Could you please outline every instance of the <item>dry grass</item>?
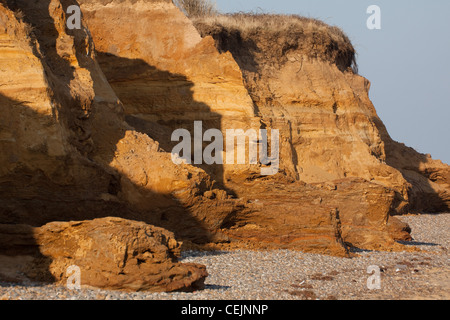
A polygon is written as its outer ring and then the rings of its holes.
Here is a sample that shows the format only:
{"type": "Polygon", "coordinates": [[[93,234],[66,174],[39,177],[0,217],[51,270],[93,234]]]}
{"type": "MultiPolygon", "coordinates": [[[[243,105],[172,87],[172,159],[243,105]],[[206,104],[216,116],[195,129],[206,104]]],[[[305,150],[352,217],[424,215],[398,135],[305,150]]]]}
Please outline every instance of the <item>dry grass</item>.
{"type": "Polygon", "coordinates": [[[219,49],[225,51],[236,52],[237,48],[232,47],[245,45],[254,52],[263,52],[265,57],[273,60],[278,59],[280,63],[289,51],[299,52],[309,57],[325,60],[334,63],[343,70],[350,68],[357,73],[356,52],[349,39],[339,27],[330,26],[319,20],[295,15],[267,14],[238,13],[236,14],[217,15],[191,18],[202,36],[210,35],[214,38],[219,49]]]}
{"type": "Polygon", "coordinates": [[[0,0],[0,6],[6,10],[6,13],[10,12],[12,15],[10,16],[6,15],[3,17],[7,19],[3,21],[6,28],[12,30],[18,39],[30,41],[34,40],[34,36],[35,28],[30,24],[26,22],[26,17],[23,11],[15,8],[11,9],[7,4],[6,0],[0,0]]]}
{"type": "Polygon", "coordinates": [[[209,0],[173,0],[174,4],[178,6],[189,18],[204,17],[210,17],[219,14],[216,7],[216,3],[209,0]]]}
{"type": "Polygon", "coordinates": [[[221,25],[229,29],[238,29],[244,33],[260,30],[275,32],[285,31],[293,29],[307,33],[316,32],[330,32],[332,36],[337,39],[342,37],[343,35],[342,31],[336,27],[331,27],[320,20],[294,15],[268,14],[240,13],[234,14],[225,14],[206,17],[202,19],[202,22],[212,25],[221,25]]]}

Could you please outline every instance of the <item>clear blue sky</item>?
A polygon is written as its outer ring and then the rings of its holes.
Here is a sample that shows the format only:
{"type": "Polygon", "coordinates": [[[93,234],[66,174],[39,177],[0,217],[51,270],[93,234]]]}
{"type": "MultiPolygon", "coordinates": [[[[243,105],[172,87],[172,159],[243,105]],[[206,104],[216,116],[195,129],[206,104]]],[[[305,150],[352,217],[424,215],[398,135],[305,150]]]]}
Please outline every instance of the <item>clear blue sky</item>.
{"type": "Polygon", "coordinates": [[[358,53],[359,73],[370,80],[372,84],[370,95],[380,117],[386,125],[391,136],[396,140],[414,148],[423,153],[430,153],[433,157],[450,164],[450,0],[396,0],[392,1],[338,0],[217,0],[217,5],[221,12],[249,11],[271,13],[289,13],[318,18],[329,24],[341,27],[352,41],[358,53]],[[381,30],[369,30],[366,26],[366,22],[370,15],[365,12],[370,5],[378,5],[381,9],[381,30]]]}

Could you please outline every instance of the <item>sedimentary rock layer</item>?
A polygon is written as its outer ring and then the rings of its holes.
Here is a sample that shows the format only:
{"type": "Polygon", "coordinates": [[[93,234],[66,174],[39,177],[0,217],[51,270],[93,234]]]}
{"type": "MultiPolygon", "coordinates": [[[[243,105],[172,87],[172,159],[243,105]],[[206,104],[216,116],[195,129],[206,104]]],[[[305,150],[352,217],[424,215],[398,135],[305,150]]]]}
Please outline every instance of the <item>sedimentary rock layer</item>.
{"type": "MultiPolygon", "coordinates": [[[[367,88],[368,81],[342,68],[353,61],[351,53],[333,55],[335,64],[317,59],[305,59],[301,75],[306,79],[297,79],[300,65],[288,62],[296,61],[295,53],[288,52],[285,65],[276,65],[271,61],[258,61],[272,71],[259,70],[257,65],[247,65],[256,62],[249,44],[230,41],[229,45],[245,56],[239,56],[232,50],[219,47],[221,54],[216,50],[210,37],[200,38],[190,22],[169,2],[147,2],[113,1],[106,6],[101,2],[81,1],[83,11],[95,42],[99,60],[108,80],[123,102],[128,123],[158,140],[167,149],[171,148],[170,134],[182,126],[192,130],[192,122],[200,120],[217,127],[225,133],[226,129],[269,128],[279,129],[281,133],[281,168],[279,176],[261,180],[257,171],[248,166],[217,166],[213,169],[202,166],[217,181],[231,193],[247,201],[246,207],[227,218],[222,227],[243,227],[241,216],[246,216],[246,223],[252,225],[258,214],[266,214],[276,232],[266,234],[268,223],[257,232],[265,234],[266,242],[274,241],[305,226],[323,235],[321,251],[329,245],[329,252],[345,252],[341,236],[329,218],[330,211],[345,207],[344,216],[367,215],[360,224],[381,232],[380,243],[387,243],[386,239],[392,239],[387,230],[388,218],[393,206],[407,195],[405,182],[399,172],[383,163],[383,142],[371,119],[376,115],[374,107],[356,96],[367,88]],[[385,198],[375,190],[385,188],[355,179],[349,181],[354,184],[354,197],[360,201],[354,206],[345,206],[345,195],[330,206],[317,203],[316,197],[329,197],[327,190],[318,189],[317,194],[297,199],[283,189],[283,184],[295,183],[287,188],[300,194],[304,189],[299,181],[315,183],[340,179],[348,176],[389,182],[399,195],[385,198]],[[265,210],[247,204],[259,198],[269,198],[273,196],[283,200],[282,206],[266,201],[265,210]],[[199,113],[195,107],[199,101],[221,119],[219,128],[217,122],[211,122],[208,113],[199,113]],[[324,216],[324,229],[315,225],[314,210],[308,210],[313,203],[324,216]],[[378,214],[384,218],[369,223],[372,210],[366,209],[377,202],[382,204],[378,214]],[[288,211],[298,222],[285,226],[277,216],[288,211]],[[257,194],[242,186],[252,181],[261,186],[265,194],[257,194]],[[279,91],[275,96],[271,88],[275,82],[279,91]],[[189,84],[191,95],[181,88],[189,84]],[[308,85],[304,88],[295,85],[306,81],[308,85]],[[364,195],[373,192],[369,202],[364,195]]],[[[306,237],[304,241],[289,244],[304,250],[313,250],[319,248],[314,239],[306,237]]],[[[353,245],[363,246],[370,242],[376,247],[376,236],[370,241],[353,241],[353,245]]],[[[242,229],[239,239],[258,239],[242,229]]],[[[258,53],[266,56],[270,48],[262,48],[258,53]]],[[[401,230],[407,228],[402,226],[399,237],[405,237],[401,230]]],[[[213,191],[207,197],[216,198],[213,191]]],[[[237,232],[227,233],[237,237],[237,232]]]]}
{"type": "MultiPolygon", "coordinates": [[[[219,129],[225,133],[226,129],[239,129],[260,128],[260,119],[256,117],[253,103],[244,85],[241,71],[230,53],[219,54],[211,38],[202,39],[189,19],[170,1],[109,1],[107,6],[101,1],[87,1],[81,0],[80,3],[88,26],[91,31],[96,47],[98,60],[109,82],[124,105],[124,111],[128,123],[158,141],[163,149],[170,152],[175,144],[170,140],[174,130],[185,128],[193,132],[194,121],[202,121],[204,132],[208,129],[219,129]]],[[[249,170],[249,165],[224,165],[216,166],[199,166],[212,175],[219,185],[223,185],[224,175],[234,175],[236,171],[249,170]]]]}
{"type": "MultiPolygon", "coordinates": [[[[37,254],[51,249],[48,242],[36,239],[35,229],[52,221],[78,221],[108,216],[118,216],[168,227],[178,236],[201,242],[211,241],[212,233],[238,206],[237,201],[225,197],[213,201],[202,196],[202,192],[212,190],[212,182],[206,173],[194,167],[173,164],[170,154],[161,151],[158,143],[145,134],[138,132],[124,121],[123,106],[110,86],[95,59],[94,44],[86,27],[70,30],[66,27],[68,5],[78,5],[77,1],[0,1],[0,105],[2,116],[0,123],[0,205],[0,216],[3,234],[10,234],[12,238],[33,240],[41,246],[35,248],[37,254]],[[218,213],[211,217],[206,215],[212,208],[218,213]],[[203,216],[194,216],[203,212],[203,216]]],[[[21,255],[21,251],[8,250],[9,255],[21,255]]],[[[194,272],[185,269],[185,279],[194,272]]],[[[49,257],[55,262],[57,258],[50,252],[49,257]]],[[[104,232],[115,233],[113,229],[104,232]]],[[[150,284],[149,289],[157,289],[150,284]]]]}
{"type": "Polygon", "coordinates": [[[227,196],[213,201],[202,196],[204,192],[214,188],[210,178],[203,170],[187,165],[176,165],[172,162],[170,153],[163,152],[156,141],[126,123],[122,105],[101,71],[95,59],[94,44],[86,27],[73,30],[66,29],[66,9],[76,1],[42,1],[37,4],[26,1],[13,1],[1,6],[2,19],[0,55],[1,62],[0,95],[3,118],[1,124],[2,166],[0,180],[2,203],[0,214],[4,223],[24,223],[38,226],[54,220],[82,220],[111,215],[141,220],[171,228],[180,237],[187,233],[191,240],[206,241],[210,238],[210,230],[214,229],[239,206],[237,200],[229,200],[227,196]],[[212,207],[216,213],[213,217],[207,216],[212,207]]]}
{"type": "Polygon", "coordinates": [[[358,177],[390,188],[396,192],[397,213],[424,211],[436,212],[449,210],[449,166],[392,141],[369,98],[370,82],[355,72],[355,52],[348,39],[339,29],[325,25],[320,21],[293,16],[236,14],[196,20],[195,25],[204,37],[212,36],[220,52],[231,52],[242,70],[246,85],[264,123],[269,127],[278,128],[282,136],[281,158],[282,166],[287,174],[308,183],[315,183],[350,177],[358,177]]]}

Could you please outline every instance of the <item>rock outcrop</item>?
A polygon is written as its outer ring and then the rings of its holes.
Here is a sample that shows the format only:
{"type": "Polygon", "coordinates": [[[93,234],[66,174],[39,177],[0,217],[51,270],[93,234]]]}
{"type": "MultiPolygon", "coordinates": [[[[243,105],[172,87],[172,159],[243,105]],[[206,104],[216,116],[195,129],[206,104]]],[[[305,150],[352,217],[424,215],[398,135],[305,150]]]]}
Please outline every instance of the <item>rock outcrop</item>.
{"type": "MultiPolygon", "coordinates": [[[[99,63],[109,82],[120,99],[123,103],[127,123],[145,133],[160,143],[161,148],[169,152],[177,142],[171,142],[173,130],[185,128],[193,133],[194,121],[202,121],[204,131],[212,128],[222,130],[260,128],[260,119],[255,114],[255,107],[244,85],[241,70],[230,53],[219,54],[211,38],[202,38],[191,22],[170,0],[160,1],[94,1],[80,0],[81,7],[95,44],[99,63]]],[[[223,187],[224,176],[238,174],[250,170],[248,165],[224,165],[214,166],[198,166],[213,176],[217,185],[223,187]]]]}
{"type": "Polygon", "coordinates": [[[211,190],[213,185],[208,175],[201,170],[190,166],[177,166],[172,162],[170,154],[161,151],[158,143],[145,134],[138,132],[124,121],[123,106],[110,86],[95,59],[94,45],[87,28],[68,30],[66,26],[66,10],[69,5],[79,5],[76,1],[47,0],[38,3],[27,1],[0,1],[0,105],[2,116],[0,123],[1,170],[0,175],[0,219],[5,231],[9,225],[14,231],[17,225],[25,225],[30,227],[19,228],[24,234],[13,232],[19,239],[33,237],[29,231],[53,221],[79,221],[108,216],[116,216],[168,227],[176,232],[176,236],[202,242],[210,241],[213,237],[210,231],[223,222],[240,205],[226,197],[221,200],[211,200],[202,196],[203,192],[211,190]],[[206,215],[213,208],[217,214],[212,217],[206,215]],[[194,215],[203,212],[203,217],[194,215]]]}
{"type": "MultiPolygon", "coordinates": [[[[179,247],[175,239],[198,244],[225,243],[230,247],[285,248],[346,256],[349,246],[379,250],[396,250],[402,247],[394,240],[410,240],[410,228],[390,215],[416,210],[447,210],[449,206],[449,167],[419,154],[391,140],[368,97],[369,82],[350,69],[354,60],[353,46],[340,31],[317,22],[310,24],[319,28],[312,33],[300,27],[291,38],[280,32],[273,34],[257,31],[246,34],[213,21],[196,21],[196,27],[170,1],[104,0],[47,0],[37,3],[24,0],[0,0],[0,206],[0,236],[9,244],[0,246],[4,266],[37,264],[34,276],[61,281],[67,264],[75,264],[82,268],[86,285],[127,290],[191,290],[200,286],[207,273],[202,266],[178,264],[174,258],[179,247]],[[264,177],[260,174],[261,164],[177,165],[172,160],[172,131],[183,128],[193,131],[194,121],[202,121],[204,129],[278,129],[280,133],[280,171],[277,175],[264,177]],[[82,29],[66,28],[67,7],[80,4],[83,14],[82,29]],[[154,230],[154,236],[144,236],[146,230],[154,230]]],[[[11,275],[11,267],[2,276],[11,275]]]]}
{"type": "Polygon", "coordinates": [[[355,52],[348,38],[337,27],[330,27],[319,21],[294,16],[259,15],[236,14],[195,20],[195,25],[204,37],[212,36],[218,49],[222,52],[231,52],[242,70],[246,85],[264,123],[269,127],[279,129],[282,137],[281,158],[282,167],[287,175],[308,183],[317,183],[350,177],[358,177],[394,190],[396,194],[396,213],[419,212],[441,212],[450,210],[449,193],[449,166],[434,160],[392,140],[369,99],[370,82],[355,73],[355,52]]]}
{"type": "Polygon", "coordinates": [[[177,262],[181,244],[175,240],[173,233],[143,223],[114,218],[105,218],[78,222],[53,222],[38,228],[33,228],[26,225],[0,225],[1,252],[11,255],[0,255],[0,260],[3,266],[0,270],[0,278],[6,276],[11,280],[20,280],[29,279],[67,284],[78,284],[70,278],[77,267],[81,287],[93,287],[114,290],[139,291],[189,291],[203,289],[207,273],[204,266],[195,264],[183,264],[177,262]]]}
{"type": "Polygon", "coordinates": [[[299,248],[303,251],[318,252],[326,254],[334,254],[345,255],[349,247],[365,248],[371,250],[397,250],[402,248],[395,240],[411,240],[410,231],[407,226],[394,217],[389,216],[395,196],[395,192],[388,188],[360,179],[345,179],[316,184],[287,183],[283,185],[274,182],[268,183],[251,182],[245,183],[248,197],[251,201],[253,212],[249,214],[238,214],[234,225],[226,232],[232,239],[236,238],[245,241],[254,242],[265,248],[279,247],[292,249],[299,248]]]}
{"type": "Polygon", "coordinates": [[[211,237],[209,230],[216,229],[225,219],[242,205],[225,197],[213,200],[203,197],[203,193],[214,189],[212,179],[202,170],[193,166],[173,164],[170,153],[163,152],[156,141],[126,123],[122,104],[110,86],[95,59],[94,46],[88,28],[65,30],[66,8],[76,1],[41,1],[39,5],[25,1],[12,1],[2,5],[0,94],[2,113],[1,131],[2,163],[0,182],[2,204],[0,214],[4,223],[24,223],[37,226],[56,220],[86,220],[110,215],[140,220],[175,230],[177,236],[183,236],[199,242],[209,241],[211,237]],[[215,212],[215,216],[207,215],[211,210],[215,212]]]}
{"type": "MultiPolygon", "coordinates": [[[[346,206],[346,216],[356,216],[377,202],[383,203],[383,210],[379,212],[383,219],[369,225],[379,232],[386,232],[382,238],[392,240],[387,227],[390,213],[403,195],[407,196],[405,181],[398,171],[383,163],[376,155],[383,157],[383,142],[372,120],[376,113],[369,100],[358,100],[357,95],[367,89],[368,81],[342,69],[345,63],[351,64],[354,52],[335,55],[335,64],[316,59],[306,59],[303,75],[309,83],[307,88],[294,87],[300,80],[296,78],[299,65],[289,63],[289,68],[275,64],[274,61],[258,61],[270,71],[257,68],[255,55],[268,56],[269,48],[257,48],[258,42],[232,40],[233,32],[223,41],[240,52],[222,48],[216,40],[217,48],[222,54],[215,49],[211,37],[200,38],[190,22],[168,1],[151,1],[144,4],[127,1],[112,1],[106,8],[103,2],[81,1],[83,11],[95,42],[100,64],[108,80],[123,103],[128,123],[157,139],[167,151],[171,148],[170,136],[175,129],[186,128],[192,131],[193,121],[201,120],[211,125],[206,115],[193,112],[195,108],[179,108],[199,101],[223,121],[215,126],[225,133],[226,129],[273,128],[281,131],[281,174],[261,181],[259,173],[252,166],[215,166],[213,170],[207,166],[202,166],[222,188],[251,204],[256,198],[274,197],[284,199],[282,207],[265,205],[265,213],[260,212],[261,208],[250,205],[227,218],[222,226],[231,227],[242,226],[242,220],[255,227],[256,221],[241,216],[257,217],[255,211],[270,218],[272,226],[278,231],[265,236],[268,242],[288,235],[306,225],[313,229],[318,226],[309,218],[315,212],[304,209],[313,204],[329,218],[329,212],[344,206],[336,200],[334,208],[316,202],[314,196],[289,199],[283,185],[294,183],[289,189],[304,192],[304,185],[295,181],[318,183],[352,177],[373,181],[375,177],[394,188],[400,196],[374,198],[367,202],[365,195],[378,188],[384,190],[384,185],[378,187],[353,178],[355,198],[358,190],[360,203],[355,206],[346,206]],[[276,215],[285,210],[299,221],[291,225],[274,226],[281,222],[276,215]],[[247,183],[263,184],[264,194],[251,192],[247,183]],[[119,31],[106,21],[116,20],[125,27],[119,31]],[[320,89],[321,94],[304,98],[305,91],[312,92],[320,89]],[[280,92],[274,94],[269,87],[276,81],[280,92]],[[193,92],[189,96],[183,89],[189,81],[193,92]],[[176,32],[167,30],[173,26],[162,22],[170,21],[177,26],[176,32]],[[341,104],[339,121],[333,106],[341,104]],[[316,82],[310,82],[307,77],[315,77],[316,82]],[[253,99],[249,104],[248,92],[253,99]],[[337,83],[329,80],[332,75],[337,83]],[[237,62],[232,59],[230,51],[237,62]]],[[[335,226],[328,220],[328,231],[320,230],[325,238],[336,242],[335,252],[345,252],[342,239],[336,238],[335,226]]],[[[311,240],[289,245],[304,250],[314,250],[319,247],[311,240]]],[[[328,198],[328,190],[317,190],[317,197],[328,198]]],[[[406,227],[402,225],[396,238],[405,238],[406,227]]],[[[351,241],[356,246],[368,245],[366,241],[351,241]]],[[[238,238],[242,241],[247,233],[245,227],[238,238]]],[[[384,246],[377,244],[377,237],[371,237],[374,247],[384,246]]],[[[258,229],[260,233],[267,229],[267,223],[258,229]]],[[[238,233],[221,230],[233,237],[238,233]]],[[[274,50],[273,59],[282,54],[274,50]]],[[[368,210],[364,214],[369,215],[376,210],[368,210]]],[[[325,240],[323,247],[332,245],[325,240]]],[[[326,32],[333,30],[324,26],[326,32]]],[[[348,41],[348,49],[353,49],[348,41]]]]}

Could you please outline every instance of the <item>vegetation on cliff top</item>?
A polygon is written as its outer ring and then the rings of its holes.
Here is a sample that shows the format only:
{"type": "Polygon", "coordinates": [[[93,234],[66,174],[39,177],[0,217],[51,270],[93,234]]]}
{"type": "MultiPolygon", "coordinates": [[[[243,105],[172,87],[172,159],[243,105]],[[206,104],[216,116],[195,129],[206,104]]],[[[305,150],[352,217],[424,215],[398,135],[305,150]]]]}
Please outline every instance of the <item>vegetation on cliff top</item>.
{"type": "Polygon", "coordinates": [[[174,4],[178,6],[189,18],[202,17],[212,16],[218,14],[218,11],[216,7],[216,3],[209,0],[173,0],[174,4]]]}
{"type": "Polygon", "coordinates": [[[330,26],[320,20],[294,15],[268,14],[236,13],[234,14],[221,14],[191,18],[194,24],[202,36],[211,36],[215,39],[217,47],[223,51],[237,52],[235,46],[244,46],[256,55],[258,51],[265,53],[266,61],[277,61],[281,63],[285,62],[287,53],[292,52],[300,53],[307,57],[328,61],[335,64],[343,71],[351,68],[353,72],[357,73],[356,52],[350,40],[341,29],[335,26],[330,26]]]}
{"type": "Polygon", "coordinates": [[[317,19],[303,17],[298,15],[244,13],[220,14],[211,0],[174,0],[175,4],[191,19],[202,36],[211,36],[215,39],[217,48],[222,51],[231,51],[234,55],[238,53],[257,54],[256,51],[263,52],[265,57],[265,62],[281,64],[285,62],[287,53],[292,51],[300,53],[309,58],[321,59],[335,64],[343,71],[350,69],[357,74],[356,52],[351,42],[345,33],[338,27],[329,25],[317,19]]]}

